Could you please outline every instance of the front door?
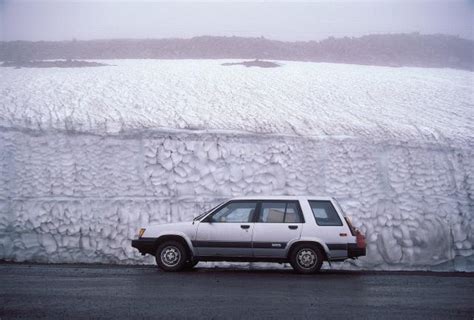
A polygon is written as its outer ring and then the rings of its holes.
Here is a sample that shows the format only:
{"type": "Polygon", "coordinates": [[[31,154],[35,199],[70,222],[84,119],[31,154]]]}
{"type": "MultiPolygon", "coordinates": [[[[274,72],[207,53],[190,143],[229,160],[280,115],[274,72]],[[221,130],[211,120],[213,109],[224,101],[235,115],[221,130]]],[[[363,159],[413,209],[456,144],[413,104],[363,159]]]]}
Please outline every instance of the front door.
{"type": "Polygon", "coordinates": [[[254,227],[253,218],[254,213],[257,207],[257,201],[238,201],[230,201],[208,217],[203,221],[199,223],[196,238],[193,244],[197,251],[199,256],[232,257],[252,257],[252,236],[254,227]]]}
{"type": "Polygon", "coordinates": [[[260,211],[255,223],[253,235],[253,239],[254,257],[284,258],[286,254],[286,248],[291,241],[299,239],[301,234],[302,228],[303,218],[298,201],[262,201],[260,211]]]}

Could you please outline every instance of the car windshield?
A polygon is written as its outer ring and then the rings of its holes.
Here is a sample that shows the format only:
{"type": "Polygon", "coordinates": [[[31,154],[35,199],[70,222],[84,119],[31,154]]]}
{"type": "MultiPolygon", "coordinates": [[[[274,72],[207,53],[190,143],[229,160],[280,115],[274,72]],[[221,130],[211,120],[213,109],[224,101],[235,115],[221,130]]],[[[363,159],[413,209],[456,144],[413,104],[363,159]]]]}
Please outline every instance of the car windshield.
{"type": "Polygon", "coordinates": [[[208,214],[208,213],[212,211],[223,204],[226,201],[222,202],[208,210],[201,214],[197,216],[192,220],[194,221],[199,220],[201,219],[208,214]]]}

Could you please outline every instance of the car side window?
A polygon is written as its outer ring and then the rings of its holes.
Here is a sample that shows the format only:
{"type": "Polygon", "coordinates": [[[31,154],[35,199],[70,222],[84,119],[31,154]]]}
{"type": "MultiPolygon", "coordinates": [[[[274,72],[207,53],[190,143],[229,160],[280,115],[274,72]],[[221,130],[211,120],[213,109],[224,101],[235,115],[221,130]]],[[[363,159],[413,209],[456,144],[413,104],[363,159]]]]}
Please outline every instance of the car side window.
{"type": "Polygon", "coordinates": [[[269,223],[301,223],[302,219],[296,202],[286,202],[280,201],[276,202],[266,201],[262,202],[261,211],[258,222],[269,223]]]}
{"type": "Polygon", "coordinates": [[[309,203],[316,221],[319,226],[343,226],[342,222],[334,207],[330,201],[309,201],[309,203]]]}
{"type": "Polygon", "coordinates": [[[250,222],[257,206],[257,202],[242,202],[232,202],[226,205],[225,205],[212,215],[209,220],[210,222],[227,223],[237,223],[250,222]]]}

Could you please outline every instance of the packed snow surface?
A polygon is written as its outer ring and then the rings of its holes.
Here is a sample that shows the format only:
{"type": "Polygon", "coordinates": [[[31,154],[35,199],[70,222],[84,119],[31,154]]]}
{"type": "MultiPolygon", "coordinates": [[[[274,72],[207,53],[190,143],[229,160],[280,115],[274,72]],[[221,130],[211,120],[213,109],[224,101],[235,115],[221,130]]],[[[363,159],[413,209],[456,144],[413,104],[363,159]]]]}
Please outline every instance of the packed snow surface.
{"type": "Polygon", "coordinates": [[[2,68],[0,86],[0,124],[4,126],[26,127],[36,129],[52,128],[83,131],[116,133],[127,129],[160,128],[235,130],[251,132],[302,135],[378,135],[404,137],[425,135],[429,136],[472,137],[474,120],[472,88],[474,84],[473,72],[445,69],[397,68],[318,63],[286,62],[279,68],[269,69],[220,66],[223,60],[181,61],[126,60],[105,62],[116,66],[95,68],[61,69],[24,69],[2,68]]]}
{"type": "Polygon", "coordinates": [[[143,258],[129,244],[139,228],[148,224],[188,220],[220,201],[233,196],[254,195],[326,195],[336,197],[345,211],[368,237],[368,256],[356,261],[335,266],[346,268],[459,270],[473,270],[474,150],[473,72],[445,69],[396,68],[279,61],[281,68],[265,69],[220,66],[229,60],[179,61],[119,60],[105,62],[115,66],[83,69],[22,69],[0,68],[0,259],[16,261],[133,263],[152,262],[151,258],[143,258]]]}

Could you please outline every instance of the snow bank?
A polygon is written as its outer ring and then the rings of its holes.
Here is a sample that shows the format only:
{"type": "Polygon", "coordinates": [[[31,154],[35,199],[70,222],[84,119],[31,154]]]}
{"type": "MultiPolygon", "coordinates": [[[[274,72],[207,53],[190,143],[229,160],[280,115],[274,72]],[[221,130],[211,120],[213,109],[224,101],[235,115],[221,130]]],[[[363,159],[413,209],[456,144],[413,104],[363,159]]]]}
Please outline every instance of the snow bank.
{"type": "Polygon", "coordinates": [[[348,268],[394,269],[474,270],[472,225],[474,176],[473,143],[472,74],[463,71],[405,68],[398,69],[322,64],[286,63],[283,68],[257,70],[234,67],[213,68],[223,61],[113,61],[118,66],[89,70],[0,70],[0,122],[0,259],[15,261],[131,263],[151,262],[152,258],[145,259],[129,246],[139,227],[150,223],[187,220],[227,197],[255,194],[324,194],[336,197],[345,211],[368,236],[368,256],[356,262],[347,262],[335,267],[348,268]]]}

